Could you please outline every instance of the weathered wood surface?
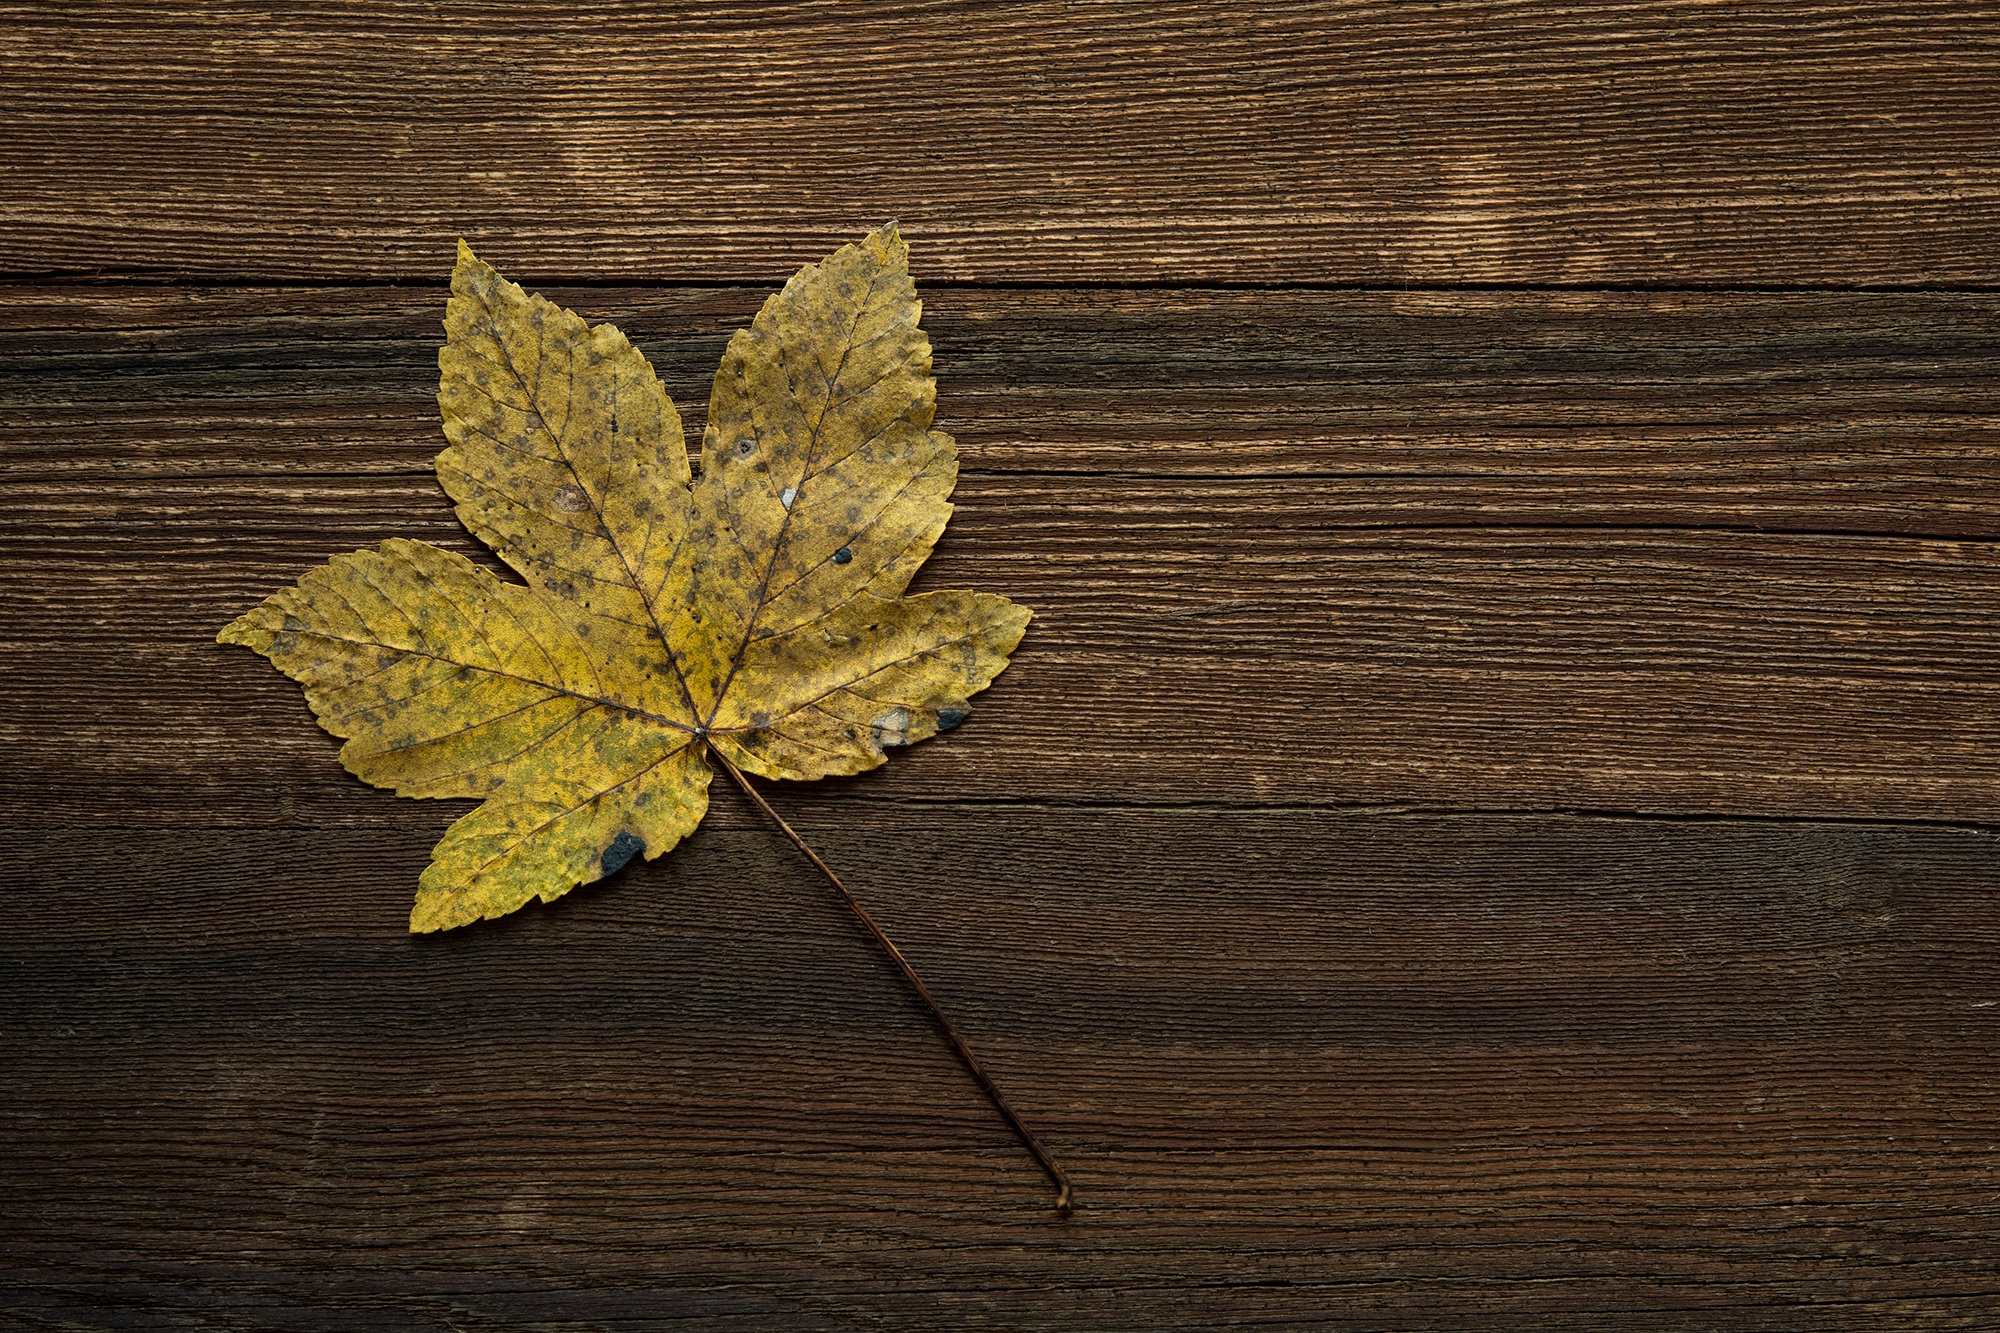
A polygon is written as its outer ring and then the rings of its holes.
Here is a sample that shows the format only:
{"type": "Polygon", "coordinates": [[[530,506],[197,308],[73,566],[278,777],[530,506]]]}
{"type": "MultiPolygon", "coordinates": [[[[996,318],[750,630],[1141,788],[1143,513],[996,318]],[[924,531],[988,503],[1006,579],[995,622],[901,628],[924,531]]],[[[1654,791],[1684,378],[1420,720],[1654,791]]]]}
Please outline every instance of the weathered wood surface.
{"type": "Polygon", "coordinates": [[[550,16],[493,7],[7,9],[0,34],[0,892],[0,1322],[60,1329],[766,1329],[1980,1330],[2000,1309],[2000,322],[1995,17],[1989,6],[794,6],[550,16]],[[824,887],[729,791],[683,849],[548,907],[436,939],[402,933],[415,876],[458,803],[400,801],[346,777],[289,681],[211,637],[223,620],[329,555],[399,534],[470,548],[429,474],[443,269],[459,231],[517,273],[596,280],[549,293],[629,331],[697,422],[720,344],[776,276],[893,213],[910,233],[964,479],[928,584],[1005,590],[1038,612],[1023,652],[962,730],[861,778],[771,794],[884,919],[1079,1179],[1082,1209],[1059,1223],[1040,1179],[824,887]]]}
{"type": "Polygon", "coordinates": [[[929,280],[1662,284],[1983,284],[2000,282],[2000,13],[1984,0],[1805,0],[1719,5],[1692,0],[1543,4],[978,4],[601,6],[560,12],[495,3],[184,4],[146,0],[103,7],[11,5],[0,11],[0,187],[7,202],[0,271],[430,278],[461,233],[510,271],[534,277],[771,278],[894,216],[931,241],[929,280]]]}
{"type": "MultiPolygon", "coordinates": [[[[1207,800],[2000,821],[2000,350],[2000,296],[1669,296],[947,292],[933,312],[945,417],[963,440],[960,510],[926,582],[1003,590],[1037,610],[1036,627],[1001,688],[977,702],[977,730],[853,786],[882,798],[1178,802],[1195,782],[1207,800]]],[[[45,817],[89,820],[111,793],[133,823],[438,820],[433,807],[386,802],[337,771],[300,698],[254,657],[213,645],[216,625],[330,555],[404,534],[476,552],[432,478],[437,293],[24,289],[0,331],[16,368],[7,443],[16,465],[5,543],[9,675],[83,694],[56,729],[32,707],[3,722],[45,817]],[[35,326],[77,312],[54,346],[35,326]]],[[[696,421],[724,331],[755,306],[752,292],[561,294],[634,330],[696,421]]]]}
{"type": "Polygon", "coordinates": [[[1991,1142],[2000,1106],[1992,830],[1237,809],[890,806],[786,795],[805,834],[856,877],[1083,1182],[1084,1208],[1058,1224],[1043,1184],[823,888],[763,829],[708,829],[664,861],[488,928],[411,941],[400,923],[429,835],[382,830],[65,830],[7,835],[0,850],[40,875],[10,911],[10,1206],[12,1309],[52,1326],[102,1327],[137,1303],[173,1327],[838,1329],[1255,1327],[1305,1329],[1928,1329],[1989,1323],[2000,1284],[1991,1142]]]}
{"type": "MultiPolygon", "coordinates": [[[[966,729],[861,779],[776,797],[865,889],[1086,1182],[1084,1212],[1053,1224],[1034,1174],[820,886],[730,797],[685,851],[551,908],[438,942],[400,933],[411,881],[454,806],[398,801],[349,780],[287,681],[210,641],[220,619],[328,555],[395,532],[469,549],[429,474],[438,291],[19,287],[7,309],[6,705],[13,1165],[13,1304],[26,1318],[86,1325],[136,1303],[198,1325],[463,1328],[688,1320],[691,1327],[934,1326],[940,1307],[1009,1327],[1935,1327],[1995,1308],[1993,1172],[2000,690],[2000,322],[1992,296],[947,292],[930,320],[967,470],[935,579],[1008,590],[1038,610],[1036,632],[966,729]],[[1691,821],[1536,814],[1559,806],[1709,816],[1691,821]]],[[[562,292],[634,330],[691,416],[722,337],[754,292],[562,292]]]]}

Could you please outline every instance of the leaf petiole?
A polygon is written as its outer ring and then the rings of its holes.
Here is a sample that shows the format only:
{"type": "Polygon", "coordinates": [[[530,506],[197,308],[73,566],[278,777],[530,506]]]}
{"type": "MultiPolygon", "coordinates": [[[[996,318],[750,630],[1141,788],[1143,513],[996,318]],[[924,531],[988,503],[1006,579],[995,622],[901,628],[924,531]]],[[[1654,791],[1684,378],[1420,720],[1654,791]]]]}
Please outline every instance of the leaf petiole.
{"type": "Polygon", "coordinates": [[[707,746],[709,756],[719,763],[751,800],[805,857],[816,866],[918,995],[961,1060],[995,1107],[1057,1186],[1056,1210],[1065,1216],[1072,1210],[1073,1192],[1067,1173],[1006,1099],[903,954],[825,862],[803,840],[750,783],[744,773],[712,746],[707,746]]]}

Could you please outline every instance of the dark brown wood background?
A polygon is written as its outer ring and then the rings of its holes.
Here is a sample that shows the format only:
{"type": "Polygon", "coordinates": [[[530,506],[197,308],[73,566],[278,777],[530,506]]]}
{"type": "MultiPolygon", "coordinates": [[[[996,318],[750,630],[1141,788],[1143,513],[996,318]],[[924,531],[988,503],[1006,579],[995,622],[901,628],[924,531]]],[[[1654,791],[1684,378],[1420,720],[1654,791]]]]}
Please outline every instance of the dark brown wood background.
{"type": "Polygon", "coordinates": [[[625,7],[155,5],[7,7],[0,22],[0,847],[0,1317],[26,1329],[665,1329],[1872,1330],[2000,1328],[2000,16],[1992,3],[960,4],[625,7]],[[1038,614],[1022,652],[964,729],[862,778],[771,794],[885,921],[1079,1180],[1080,1209],[1059,1221],[1043,1181],[825,887],[729,790],[683,849],[554,905],[436,939],[402,929],[427,848],[461,806],[397,800],[348,778],[290,682],[211,638],[224,621],[326,557],[399,534],[470,549],[429,472],[443,287],[456,235],[548,295],[628,330],[696,421],[722,340],[788,271],[893,216],[909,236],[964,480],[926,584],[1004,590],[1038,614]]]}

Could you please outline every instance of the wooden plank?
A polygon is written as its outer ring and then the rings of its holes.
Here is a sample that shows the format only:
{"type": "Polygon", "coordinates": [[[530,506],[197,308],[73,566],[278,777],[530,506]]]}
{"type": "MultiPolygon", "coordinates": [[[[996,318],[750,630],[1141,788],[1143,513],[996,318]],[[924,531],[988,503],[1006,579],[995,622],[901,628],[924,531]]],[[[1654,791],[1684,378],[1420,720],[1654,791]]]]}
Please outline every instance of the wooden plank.
{"type": "MultiPolygon", "coordinates": [[[[934,312],[947,422],[965,446],[959,511],[927,582],[1008,591],[1039,614],[1018,663],[979,704],[972,729],[850,786],[871,799],[1288,802],[1993,820],[2000,811],[2000,663],[1991,629],[2000,606],[2000,425],[1988,387],[2000,370],[2000,310],[1992,296],[1487,294],[1458,298],[1344,293],[952,291],[934,312]]],[[[211,644],[217,625],[330,555],[402,534],[473,552],[430,478],[438,292],[53,288],[23,290],[0,325],[10,505],[0,520],[0,593],[9,629],[0,688],[6,818],[37,824],[96,819],[107,804],[137,824],[356,822],[436,830],[449,813],[366,791],[340,771],[293,689],[252,657],[211,644]]],[[[755,304],[755,292],[558,292],[635,329],[692,415],[725,333],[755,304]]]]}
{"type": "MultiPolygon", "coordinates": [[[[1318,494],[1331,524],[1735,527],[2000,538],[2000,296],[1921,294],[1370,293],[957,290],[934,293],[925,308],[940,380],[940,421],[957,436],[968,472],[1089,473],[1147,477],[1291,477],[1318,494]]],[[[0,438],[9,478],[45,480],[384,471],[425,475],[441,440],[434,400],[442,295],[437,289],[188,289],[64,285],[14,288],[0,315],[0,438]]],[[[659,290],[555,288],[548,295],[627,330],[654,362],[695,434],[722,344],[765,295],[754,289],[659,290]]]]}
{"type": "Polygon", "coordinates": [[[710,1330],[1211,1328],[1699,1333],[1985,1328],[2000,1303],[1991,1148],[2000,1125],[2000,858],[2000,121],[2000,12],[1965,0],[1471,4],[686,6],[551,14],[477,1],[288,7],[144,1],[114,8],[0,7],[0,910],[0,1316],[31,1327],[710,1330]],[[334,552],[405,534],[471,551],[429,475],[442,282],[456,235],[556,298],[628,328],[696,420],[722,343],[778,277],[892,215],[910,235],[964,480],[929,585],[1006,590],[1038,612],[1023,653],[962,731],[861,778],[771,793],[880,914],[1081,1181],[1082,1211],[1058,1223],[1039,1175],[824,888],[728,789],[686,846],[551,905],[438,939],[402,931],[417,873],[459,804],[400,801],[346,776],[289,681],[211,638],[220,621],[334,552]]]}
{"type": "Polygon", "coordinates": [[[702,1329],[936,1328],[940,1316],[1019,1329],[1180,1327],[1709,1330],[1978,1328],[1996,1299],[1990,1147],[2000,1123],[1992,831],[1854,825],[1208,810],[902,807],[791,793],[801,829],[854,878],[1082,1180],[1082,1210],[1059,1224],[1033,1171],[811,872],[767,831],[711,826],[668,859],[487,927],[416,940],[400,918],[428,840],[404,831],[74,829],[0,834],[3,863],[37,868],[32,891],[9,891],[0,967],[9,1254],[0,1301],[24,1318],[98,1328],[140,1308],[185,1327],[489,1328],[684,1324],[702,1329]]]}
{"type": "MultiPolygon", "coordinates": [[[[1302,492],[1289,481],[984,476],[962,482],[954,527],[919,584],[1004,590],[1037,612],[1027,641],[967,728],[851,785],[891,800],[941,798],[1405,804],[1450,808],[1587,808],[1993,821],[2000,818],[2000,543],[1712,531],[1341,526],[1338,487],[1302,492]]],[[[295,688],[250,654],[212,644],[219,625],[328,556],[394,533],[476,552],[427,478],[361,476],[16,484],[0,561],[9,642],[0,649],[0,738],[13,776],[3,818],[29,822],[87,820],[109,800],[137,823],[383,820],[441,826],[438,808],[368,793],[338,769],[295,688]]]]}
{"type": "Polygon", "coordinates": [[[1387,284],[1988,285],[2000,280],[2000,13],[1976,0],[1812,0],[1719,7],[1694,0],[1454,5],[962,4],[622,7],[570,14],[476,2],[267,5],[144,2],[90,10],[13,4],[0,25],[0,174],[7,202],[0,271],[367,278],[435,278],[463,233],[512,270],[535,276],[767,281],[894,216],[906,223],[932,279],[1387,284]]]}

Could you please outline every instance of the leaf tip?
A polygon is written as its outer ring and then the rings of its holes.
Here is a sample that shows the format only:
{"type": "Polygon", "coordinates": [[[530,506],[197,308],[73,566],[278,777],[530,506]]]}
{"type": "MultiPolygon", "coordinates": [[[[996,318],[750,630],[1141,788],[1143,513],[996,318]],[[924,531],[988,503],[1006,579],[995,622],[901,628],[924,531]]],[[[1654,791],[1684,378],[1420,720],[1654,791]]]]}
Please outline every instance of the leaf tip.
{"type": "Polygon", "coordinates": [[[882,247],[892,259],[907,262],[908,247],[901,235],[899,221],[889,220],[867,239],[871,245],[882,247]]]}
{"type": "Polygon", "coordinates": [[[246,614],[231,621],[218,632],[215,642],[222,645],[254,647],[250,637],[257,630],[246,614]]]}
{"type": "Polygon", "coordinates": [[[420,882],[419,891],[412,905],[408,925],[409,933],[414,935],[436,933],[469,923],[480,918],[477,914],[469,914],[448,895],[425,890],[420,882]]]}
{"type": "Polygon", "coordinates": [[[1011,599],[994,594],[981,595],[991,597],[994,614],[994,623],[1002,632],[1002,652],[1009,654],[1017,647],[1035,614],[1031,609],[1011,599]]]}
{"type": "MultiPolygon", "coordinates": [[[[480,290],[489,283],[501,279],[491,265],[477,256],[467,241],[462,237],[457,240],[456,260],[451,275],[452,301],[456,301],[480,290]]],[[[448,308],[446,324],[448,330],[452,327],[448,308]]]]}

